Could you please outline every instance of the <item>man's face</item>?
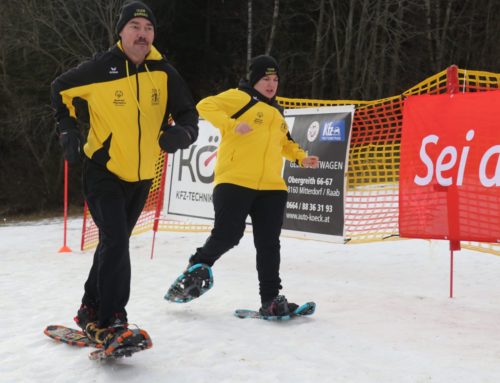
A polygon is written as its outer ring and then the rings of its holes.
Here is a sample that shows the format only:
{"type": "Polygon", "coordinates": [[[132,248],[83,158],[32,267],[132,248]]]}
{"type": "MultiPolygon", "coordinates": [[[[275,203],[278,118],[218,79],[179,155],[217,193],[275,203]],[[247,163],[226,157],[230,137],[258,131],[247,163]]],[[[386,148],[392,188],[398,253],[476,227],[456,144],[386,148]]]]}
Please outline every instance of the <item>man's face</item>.
{"type": "Polygon", "coordinates": [[[128,21],[119,34],[121,38],[122,46],[126,54],[132,59],[140,57],[144,58],[150,51],[154,38],[154,28],[152,23],[147,19],[140,17],[135,17],[128,21]]]}

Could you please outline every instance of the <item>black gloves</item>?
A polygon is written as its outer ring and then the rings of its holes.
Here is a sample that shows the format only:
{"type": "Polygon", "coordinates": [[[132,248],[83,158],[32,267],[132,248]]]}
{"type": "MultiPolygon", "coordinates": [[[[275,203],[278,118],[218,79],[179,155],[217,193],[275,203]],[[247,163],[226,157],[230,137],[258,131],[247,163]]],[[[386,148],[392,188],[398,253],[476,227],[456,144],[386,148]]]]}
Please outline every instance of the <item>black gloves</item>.
{"type": "Polygon", "coordinates": [[[64,157],[68,162],[69,165],[73,165],[79,162],[81,158],[83,138],[79,130],[76,126],[62,126],[65,124],[59,124],[57,130],[59,137],[59,141],[60,145],[63,149],[64,157]]]}
{"type": "Polygon", "coordinates": [[[191,127],[185,127],[177,125],[166,127],[167,128],[162,127],[162,133],[159,139],[159,144],[161,148],[168,153],[173,153],[180,149],[185,149],[189,147],[193,142],[193,137],[189,129],[191,127]]]}

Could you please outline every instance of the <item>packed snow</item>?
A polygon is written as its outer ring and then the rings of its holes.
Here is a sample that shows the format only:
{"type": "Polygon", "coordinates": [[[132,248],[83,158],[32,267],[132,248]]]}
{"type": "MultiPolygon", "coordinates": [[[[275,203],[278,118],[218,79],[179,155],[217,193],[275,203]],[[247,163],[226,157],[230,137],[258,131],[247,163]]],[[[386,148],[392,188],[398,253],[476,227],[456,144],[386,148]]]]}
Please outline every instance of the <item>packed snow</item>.
{"type": "Polygon", "coordinates": [[[188,256],[206,240],[207,233],[156,233],[155,258],[151,259],[152,232],[131,238],[132,280],[131,298],[127,307],[130,322],[148,330],[154,343],[153,348],[116,361],[99,362],[88,360],[89,349],[73,347],[55,341],[42,334],[48,324],[74,325],[73,318],[79,305],[85,280],[92,261],[93,251],[79,251],[81,219],[69,220],[68,243],[72,253],[59,253],[63,238],[63,224],[60,219],[0,225],[0,330],[0,382],[34,382],[38,383],[79,382],[217,382],[313,382],[400,383],[411,382],[496,383],[500,381],[500,259],[492,255],[464,250],[455,253],[454,298],[449,297],[450,257],[447,243],[443,241],[405,240],[354,245],[335,244],[282,237],[282,276],[285,294],[289,300],[298,303],[314,300],[318,306],[314,316],[279,322],[235,318],[232,312],[238,308],[259,308],[259,301],[252,235],[247,233],[238,246],[222,257],[213,268],[215,281],[213,289],[199,299],[186,304],[169,303],[163,299],[168,287],[187,265],[188,256]]]}

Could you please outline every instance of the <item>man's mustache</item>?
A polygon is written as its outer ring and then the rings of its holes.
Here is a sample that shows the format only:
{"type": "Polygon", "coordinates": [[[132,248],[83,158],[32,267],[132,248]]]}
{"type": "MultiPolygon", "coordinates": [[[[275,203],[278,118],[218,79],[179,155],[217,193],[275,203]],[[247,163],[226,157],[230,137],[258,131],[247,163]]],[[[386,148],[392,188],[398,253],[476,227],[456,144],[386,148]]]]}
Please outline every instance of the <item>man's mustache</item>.
{"type": "Polygon", "coordinates": [[[143,43],[148,44],[148,41],[147,40],[143,38],[141,38],[137,39],[134,43],[141,43],[141,44],[143,43]]]}

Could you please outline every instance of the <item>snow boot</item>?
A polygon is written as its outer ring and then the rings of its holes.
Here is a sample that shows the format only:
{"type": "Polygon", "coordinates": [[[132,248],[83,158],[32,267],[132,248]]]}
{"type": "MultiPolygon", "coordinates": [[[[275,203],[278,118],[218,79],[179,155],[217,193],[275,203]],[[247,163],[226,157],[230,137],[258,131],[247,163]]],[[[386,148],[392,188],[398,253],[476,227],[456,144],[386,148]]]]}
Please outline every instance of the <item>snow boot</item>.
{"type": "Polygon", "coordinates": [[[262,303],[262,307],[260,308],[259,313],[263,316],[284,316],[292,314],[298,307],[298,305],[294,303],[289,303],[284,295],[278,295],[273,299],[262,303]]]}
{"type": "Polygon", "coordinates": [[[85,330],[88,323],[97,321],[97,312],[94,308],[84,304],[81,304],[76,316],[74,318],[75,323],[83,330],[85,330]]]}
{"type": "Polygon", "coordinates": [[[152,347],[152,342],[148,333],[144,330],[138,328],[134,329],[129,328],[128,324],[118,317],[109,327],[99,328],[97,322],[91,322],[87,324],[85,331],[87,337],[98,344],[102,344],[102,350],[96,351],[96,359],[117,358],[125,356],[130,356],[134,353],[152,347]]]}

